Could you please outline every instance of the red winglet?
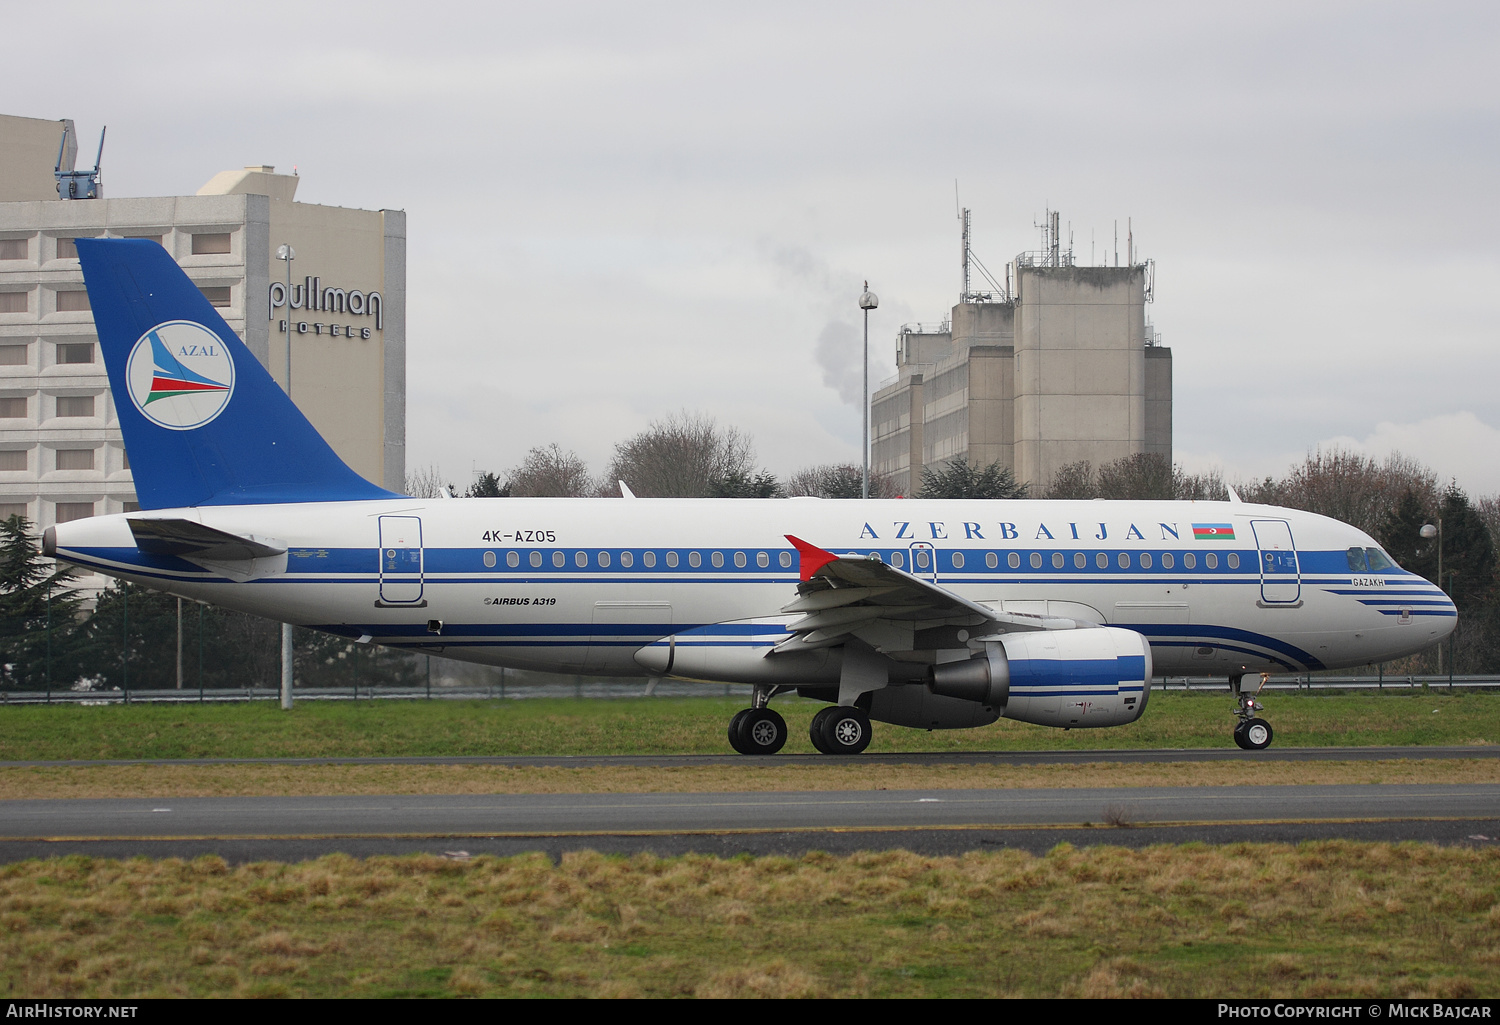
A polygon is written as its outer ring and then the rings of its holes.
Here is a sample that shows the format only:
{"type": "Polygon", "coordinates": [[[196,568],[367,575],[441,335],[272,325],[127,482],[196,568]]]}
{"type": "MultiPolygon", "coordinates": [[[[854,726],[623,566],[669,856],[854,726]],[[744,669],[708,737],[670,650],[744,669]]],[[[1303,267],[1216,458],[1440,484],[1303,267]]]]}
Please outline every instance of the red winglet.
{"type": "Polygon", "coordinates": [[[829,563],[836,560],[838,556],[791,535],[784,535],[796,548],[800,557],[800,579],[804,581],[809,580],[820,568],[829,563]]]}

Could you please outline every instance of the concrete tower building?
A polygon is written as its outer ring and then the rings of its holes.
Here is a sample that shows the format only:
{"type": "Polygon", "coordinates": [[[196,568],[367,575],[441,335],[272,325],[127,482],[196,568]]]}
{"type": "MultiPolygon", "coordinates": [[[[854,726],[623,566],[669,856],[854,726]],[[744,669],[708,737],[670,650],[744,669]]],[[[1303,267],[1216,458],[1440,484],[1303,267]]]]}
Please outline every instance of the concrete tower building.
{"type": "Polygon", "coordinates": [[[1037,492],[1047,487],[1060,467],[1085,459],[1097,465],[1142,452],[1172,458],[1172,350],[1159,346],[1145,316],[1155,268],[1128,255],[1126,266],[1079,267],[1059,243],[1056,213],[1050,213],[1044,249],[1018,255],[1007,268],[1006,283],[992,282],[992,292],[970,289],[967,211],[965,217],[965,288],[948,321],[935,325],[903,325],[897,342],[898,376],[873,395],[873,473],[889,478],[900,493],[910,495],[921,486],[921,469],[961,458],[983,466],[999,462],[1037,492]]]}

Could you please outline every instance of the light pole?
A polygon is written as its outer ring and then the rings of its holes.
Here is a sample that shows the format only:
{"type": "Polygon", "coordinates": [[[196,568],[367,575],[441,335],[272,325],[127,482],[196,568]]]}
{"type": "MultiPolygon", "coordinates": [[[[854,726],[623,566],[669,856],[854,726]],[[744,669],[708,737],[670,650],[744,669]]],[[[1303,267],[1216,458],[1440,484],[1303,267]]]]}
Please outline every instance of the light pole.
{"type": "MultiPolygon", "coordinates": [[[[292,349],[291,284],[292,262],[295,258],[295,252],[291,244],[283,244],[277,248],[277,258],[286,262],[286,346],[285,387],[287,395],[291,398],[292,380],[292,349]]],[[[280,707],[284,710],[290,710],[293,706],[292,688],[293,684],[293,657],[294,649],[293,626],[289,623],[283,623],[281,641],[281,668],[280,707]]]]}
{"type": "MultiPolygon", "coordinates": [[[[1438,543],[1438,565],[1437,582],[1440,588],[1446,591],[1447,589],[1443,587],[1443,542],[1442,517],[1438,516],[1436,526],[1429,524],[1424,524],[1419,531],[1419,535],[1425,539],[1437,538],[1438,543]]],[[[1437,670],[1440,676],[1443,671],[1443,656],[1441,644],[1437,648],[1438,663],[1437,670]]]]}
{"type": "Polygon", "coordinates": [[[862,499],[869,499],[870,417],[869,367],[868,342],[868,320],[870,311],[878,307],[878,297],[869,290],[868,281],[864,282],[864,290],[859,299],[859,305],[863,312],[864,318],[863,384],[862,399],[863,423],[862,441],[863,445],[862,499]]]}

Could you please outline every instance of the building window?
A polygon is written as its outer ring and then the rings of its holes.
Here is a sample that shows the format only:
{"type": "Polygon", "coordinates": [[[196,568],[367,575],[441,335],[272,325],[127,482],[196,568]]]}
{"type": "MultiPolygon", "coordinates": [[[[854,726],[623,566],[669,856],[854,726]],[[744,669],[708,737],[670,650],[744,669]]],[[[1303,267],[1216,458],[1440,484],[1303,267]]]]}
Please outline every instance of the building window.
{"type": "Polygon", "coordinates": [[[28,256],[28,242],[25,238],[0,240],[0,260],[25,260],[28,256]]]}
{"type": "Polygon", "coordinates": [[[63,523],[94,516],[94,503],[89,502],[56,503],[56,522],[63,523]]]}
{"type": "Polygon", "coordinates": [[[57,400],[57,417],[93,417],[95,413],[95,396],[59,396],[57,400]]]}
{"type": "Polygon", "coordinates": [[[78,312],[89,311],[91,308],[87,291],[82,289],[60,290],[56,293],[58,312],[78,312]]]}
{"type": "Polygon", "coordinates": [[[28,346],[24,344],[6,344],[0,346],[0,365],[7,366],[25,366],[28,362],[28,346]]]}
{"type": "Polygon", "coordinates": [[[27,471],[27,450],[12,450],[10,451],[0,451],[0,471],[27,471]]]}
{"type": "Polygon", "coordinates": [[[131,469],[129,456],[127,450],[122,449],[122,469],[127,470],[131,469]]]}
{"type": "Polygon", "coordinates": [[[212,306],[219,308],[229,307],[231,303],[231,286],[200,286],[200,290],[212,306]]]}
{"type": "Polygon", "coordinates": [[[229,233],[194,233],[192,237],[191,251],[193,255],[219,255],[231,253],[230,242],[231,237],[229,233]]]}
{"type": "Polygon", "coordinates": [[[122,503],[122,511],[127,513],[140,511],[140,503],[137,501],[126,501],[122,503]]]}
{"type": "Polygon", "coordinates": [[[58,343],[57,348],[57,363],[62,364],[94,364],[94,344],[89,342],[82,343],[58,343]]]}
{"type": "Polygon", "coordinates": [[[24,503],[0,503],[0,520],[7,520],[13,517],[27,517],[27,505],[24,503]]]}
{"type": "Polygon", "coordinates": [[[14,397],[12,398],[0,398],[0,418],[11,419],[26,418],[28,414],[26,397],[14,397]]]}
{"type": "Polygon", "coordinates": [[[0,292],[0,313],[28,313],[28,293],[24,291],[11,291],[9,292],[0,292]]]}
{"type": "Polygon", "coordinates": [[[56,469],[62,471],[94,470],[94,449],[56,449],[56,469]]]}
{"type": "Polygon", "coordinates": [[[78,255],[74,238],[68,237],[59,237],[56,241],[56,259],[77,259],[78,255]]]}

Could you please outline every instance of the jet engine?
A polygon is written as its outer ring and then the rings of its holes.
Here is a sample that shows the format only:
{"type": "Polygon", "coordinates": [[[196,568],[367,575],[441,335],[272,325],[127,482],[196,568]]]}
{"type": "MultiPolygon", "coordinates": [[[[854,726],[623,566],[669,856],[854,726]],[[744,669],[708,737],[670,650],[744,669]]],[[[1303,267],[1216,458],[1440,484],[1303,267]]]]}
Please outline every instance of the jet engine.
{"type": "Polygon", "coordinates": [[[1124,629],[1104,627],[1072,630],[1015,632],[983,641],[984,649],[969,659],[932,666],[927,685],[932,694],[974,703],[1003,717],[1036,724],[1069,728],[1107,727],[1135,721],[1145,709],[1152,669],[1149,644],[1141,634],[1124,629]]]}

